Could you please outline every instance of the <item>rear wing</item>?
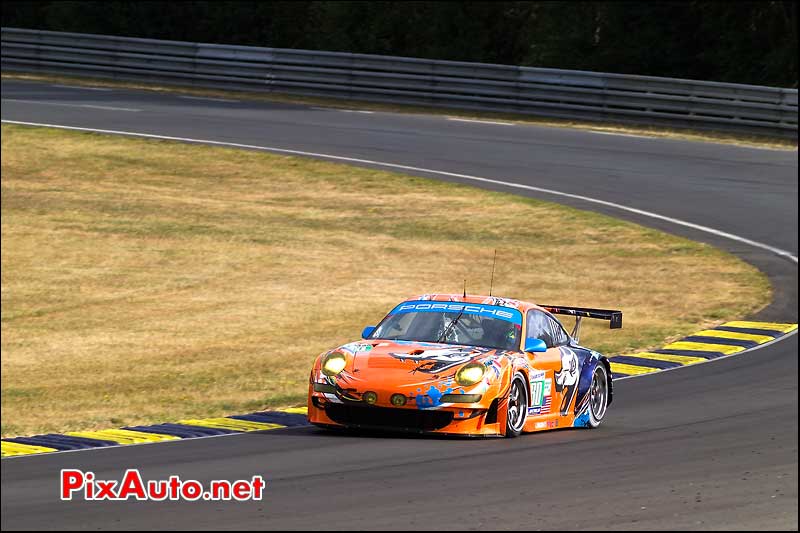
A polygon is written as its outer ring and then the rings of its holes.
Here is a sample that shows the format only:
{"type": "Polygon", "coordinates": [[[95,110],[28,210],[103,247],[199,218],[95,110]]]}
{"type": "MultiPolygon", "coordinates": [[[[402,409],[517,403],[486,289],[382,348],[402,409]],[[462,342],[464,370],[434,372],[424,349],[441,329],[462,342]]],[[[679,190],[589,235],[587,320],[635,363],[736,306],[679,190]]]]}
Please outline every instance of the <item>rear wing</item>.
{"type": "Polygon", "coordinates": [[[539,306],[554,314],[567,315],[597,319],[610,321],[610,329],[618,329],[622,328],[622,312],[617,310],[608,310],[587,308],[573,307],[555,306],[541,305],[539,306]]]}
{"type": "Polygon", "coordinates": [[[610,329],[622,329],[622,311],[574,307],[539,305],[543,308],[553,314],[576,316],[576,323],[571,335],[575,341],[579,341],[580,327],[582,318],[588,318],[606,320],[610,322],[610,329]]]}

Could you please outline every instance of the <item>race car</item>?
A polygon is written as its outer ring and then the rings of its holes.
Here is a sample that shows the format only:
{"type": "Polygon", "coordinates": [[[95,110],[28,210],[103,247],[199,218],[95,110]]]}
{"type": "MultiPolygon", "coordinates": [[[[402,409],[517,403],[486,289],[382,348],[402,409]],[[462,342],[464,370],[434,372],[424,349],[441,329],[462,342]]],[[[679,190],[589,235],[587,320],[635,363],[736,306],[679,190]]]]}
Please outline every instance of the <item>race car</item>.
{"type": "Polygon", "coordinates": [[[611,368],[606,356],[578,344],[581,318],[609,320],[611,329],[622,328],[622,311],[543,305],[492,296],[427,294],[403,302],[392,309],[378,325],[364,328],[361,341],[345,344],[318,356],[311,371],[308,398],[308,416],[310,423],[327,428],[361,428],[426,433],[516,437],[522,433],[570,427],[594,428],[600,425],[613,398],[611,368]],[[568,334],[556,315],[571,315],[577,319],[572,334],[568,334]]]}

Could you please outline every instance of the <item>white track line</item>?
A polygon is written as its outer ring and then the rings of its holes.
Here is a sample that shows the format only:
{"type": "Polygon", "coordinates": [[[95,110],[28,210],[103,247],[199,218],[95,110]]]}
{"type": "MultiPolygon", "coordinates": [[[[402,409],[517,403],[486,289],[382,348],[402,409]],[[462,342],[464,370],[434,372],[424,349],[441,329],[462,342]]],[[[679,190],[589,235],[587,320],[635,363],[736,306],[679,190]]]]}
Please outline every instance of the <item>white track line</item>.
{"type": "Polygon", "coordinates": [[[63,129],[167,140],[259,150],[278,153],[322,158],[353,163],[360,163],[395,169],[439,175],[477,182],[503,186],[508,188],[524,190],[573,199],[604,206],[685,227],[765,250],[798,263],[797,256],[788,251],[740,236],[705,226],[644,210],[590,197],[539,187],[470,175],[379,161],[265,146],[219,141],[115,130],[111,130],[8,120],[2,119],[3,123],[63,129]]]}
{"type": "Polygon", "coordinates": [[[85,104],[68,104],[59,102],[55,102],[32,100],[6,98],[2,98],[2,101],[6,101],[29,104],[57,106],[64,107],[85,108],[105,110],[115,111],[138,112],[142,111],[141,109],[117,107],[85,104]]]}
{"type": "Polygon", "coordinates": [[[374,114],[374,111],[363,110],[341,109],[343,108],[326,107],[312,106],[311,109],[321,111],[333,111],[351,113],[374,114]]]}
{"type": "Polygon", "coordinates": [[[96,109],[104,110],[119,111],[136,112],[140,112],[142,109],[129,108],[125,108],[109,106],[96,105],[84,104],[75,106],[78,107],[96,109]]]}
{"type": "Polygon", "coordinates": [[[225,102],[236,103],[240,102],[239,100],[231,99],[220,98],[206,97],[193,96],[183,95],[178,95],[179,98],[194,100],[208,101],[221,102],[225,102]]]}
{"type": "Polygon", "coordinates": [[[111,91],[114,89],[110,88],[95,87],[79,86],[63,85],[59,84],[50,85],[53,87],[82,90],[101,91],[111,91]]]}
{"type": "Polygon", "coordinates": [[[492,121],[486,120],[470,119],[451,117],[447,117],[447,120],[451,121],[464,122],[475,123],[497,125],[510,126],[514,126],[517,124],[510,122],[492,121]]]}
{"type": "Polygon", "coordinates": [[[635,138],[650,139],[657,139],[658,137],[653,136],[641,135],[625,133],[609,131],[603,131],[597,130],[587,129],[583,130],[590,133],[604,135],[619,136],[635,138]]]}

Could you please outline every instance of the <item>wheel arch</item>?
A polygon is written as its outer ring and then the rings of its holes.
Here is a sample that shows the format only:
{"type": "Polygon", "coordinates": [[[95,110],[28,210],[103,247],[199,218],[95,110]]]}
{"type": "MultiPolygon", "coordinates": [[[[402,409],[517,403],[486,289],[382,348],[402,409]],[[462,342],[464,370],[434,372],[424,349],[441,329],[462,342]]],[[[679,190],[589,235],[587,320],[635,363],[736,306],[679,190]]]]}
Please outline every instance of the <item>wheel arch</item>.
{"type": "Polygon", "coordinates": [[[589,356],[583,360],[579,378],[577,395],[574,409],[575,415],[579,412],[589,391],[589,388],[593,374],[598,365],[602,365],[606,372],[608,387],[608,404],[611,404],[613,396],[612,374],[609,360],[606,356],[598,354],[595,357],[589,356]]]}
{"type": "Polygon", "coordinates": [[[509,392],[510,390],[511,382],[517,373],[522,374],[523,379],[528,397],[528,402],[530,403],[531,396],[532,392],[531,390],[529,365],[525,364],[519,364],[512,368],[511,375],[509,379],[509,392]]]}
{"type": "Polygon", "coordinates": [[[528,400],[530,403],[531,393],[529,365],[523,362],[515,361],[511,364],[506,365],[501,376],[502,385],[498,392],[498,396],[494,399],[497,401],[497,417],[496,422],[500,423],[500,434],[506,436],[506,408],[510,393],[513,380],[518,373],[521,374],[528,400]]]}
{"type": "Polygon", "coordinates": [[[613,398],[613,382],[612,373],[610,365],[610,362],[606,356],[601,356],[600,361],[604,366],[606,370],[608,383],[608,405],[611,405],[613,398]]]}

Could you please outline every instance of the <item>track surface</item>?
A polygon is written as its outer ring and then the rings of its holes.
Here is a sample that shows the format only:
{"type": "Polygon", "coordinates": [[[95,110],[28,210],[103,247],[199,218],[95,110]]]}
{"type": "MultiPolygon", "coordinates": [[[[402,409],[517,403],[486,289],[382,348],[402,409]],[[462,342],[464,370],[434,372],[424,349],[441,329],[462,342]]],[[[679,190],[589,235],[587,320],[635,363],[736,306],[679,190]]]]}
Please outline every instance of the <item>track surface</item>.
{"type": "MultiPolygon", "coordinates": [[[[81,529],[115,528],[402,529],[636,529],[647,528],[798,529],[798,348],[796,336],[737,357],[617,383],[615,401],[603,426],[596,431],[556,431],[507,440],[479,440],[329,435],[308,427],[181,442],[26,457],[2,461],[2,528],[81,529]],[[200,480],[248,478],[261,472],[268,482],[264,501],[243,503],[137,503],[59,502],[57,495],[60,468],[92,470],[99,479],[119,479],[126,468],[140,468],[145,479],[164,479],[173,474],[200,480]]],[[[606,135],[576,130],[449,121],[444,117],[322,110],[300,105],[216,101],[125,90],[95,91],[3,80],[2,119],[149,133],[311,151],[475,175],[589,196],[719,229],[797,254],[798,153],[668,140],[606,135]]],[[[740,255],[766,272],[775,286],[775,301],[756,318],[797,322],[797,264],[769,252],[668,223],[586,203],[536,194],[540,198],[595,210],[710,243],[740,255]]]]}

